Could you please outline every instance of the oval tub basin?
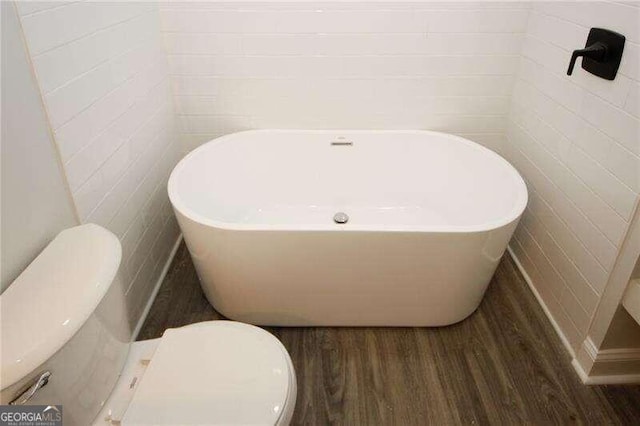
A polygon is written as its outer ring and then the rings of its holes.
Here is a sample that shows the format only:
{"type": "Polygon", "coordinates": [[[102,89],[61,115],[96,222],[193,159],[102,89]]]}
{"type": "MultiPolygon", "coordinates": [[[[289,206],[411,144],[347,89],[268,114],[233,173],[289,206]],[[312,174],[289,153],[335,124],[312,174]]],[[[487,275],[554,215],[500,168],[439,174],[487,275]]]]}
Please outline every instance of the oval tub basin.
{"type": "Polygon", "coordinates": [[[168,186],[169,196],[206,296],[217,311],[231,319],[262,325],[295,326],[440,326],[455,323],[469,316],[479,305],[527,202],[526,186],[517,171],[499,155],[469,140],[447,134],[425,131],[307,131],[261,130],[229,134],[202,145],[183,158],[171,173],[168,186]]]}

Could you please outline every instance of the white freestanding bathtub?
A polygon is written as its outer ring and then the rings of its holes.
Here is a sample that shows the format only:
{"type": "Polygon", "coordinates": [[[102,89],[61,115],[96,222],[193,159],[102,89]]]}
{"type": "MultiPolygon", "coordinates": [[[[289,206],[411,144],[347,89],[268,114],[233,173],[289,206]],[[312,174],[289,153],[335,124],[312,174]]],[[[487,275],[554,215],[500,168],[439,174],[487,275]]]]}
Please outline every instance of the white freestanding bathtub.
{"type": "Polygon", "coordinates": [[[185,157],[173,170],[168,185],[169,195],[207,298],[220,313],[235,320],[264,325],[299,326],[439,326],[458,322],[470,315],[478,306],[527,202],[526,186],[517,171],[500,156],[471,141],[451,135],[425,131],[297,131],[263,130],[230,134],[200,146],[185,157]],[[336,218],[347,223],[335,223],[334,214],[343,212],[336,218]]]}

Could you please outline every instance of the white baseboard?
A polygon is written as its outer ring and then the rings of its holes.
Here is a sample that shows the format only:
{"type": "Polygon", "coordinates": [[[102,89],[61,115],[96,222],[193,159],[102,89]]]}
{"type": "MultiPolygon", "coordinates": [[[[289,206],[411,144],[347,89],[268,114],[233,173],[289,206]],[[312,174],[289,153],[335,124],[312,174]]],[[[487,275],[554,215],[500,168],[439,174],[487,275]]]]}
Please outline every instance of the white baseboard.
{"type": "Polygon", "coordinates": [[[177,239],[172,249],[164,266],[147,303],[135,328],[133,334],[132,341],[136,340],[146,319],[148,315],[152,305],[166,276],[179,247],[182,240],[182,234],[180,234],[177,239]]]}
{"type": "Polygon", "coordinates": [[[579,376],[583,384],[588,385],[603,385],[626,384],[636,384],[640,383],[640,374],[612,375],[606,375],[588,376],[580,364],[577,359],[573,359],[572,365],[579,376]]]}
{"type": "MultiPolygon", "coordinates": [[[[598,349],[589,336],[582,344],[582,352],[589,358],[584,360],[589,366],[590,371],[595,364],[603,365],[610,364],[621,366],[626,362],[640,362],[640,348],[598,349]]],[[[640,374],[630,374],[588,375],[585,370],[584,366],[580,364],[580,358],[575,358],[571,363],[584,384],[591,385],[618,384],[623,384],[640,383],[640,374]]]]}
{"type": "Polygon", "coordinates": [[[530,277],[514,253],[510,246],[507,247],[508,252],[521,273],[525,281],[536,298],[564,346],[566,350],[570,353],[571,357],[575,359],[575,352],[571,345],[552,315],[533,283],[530,277]]]}
{"type": "Polygon", "coordinates": [[[575,371],[583,384],[588,384],[589,378],[589,377],[578,360],[577,358],[574,358],[571,363],[575,371]]]}
{"type": "MultiPolygon", "coordinates": [[[[534,286],[530,277],[525,270],[513,251],[510,246],[507,249],[522,275],[541,306],[563,344],[572,357],[572,366],[583,383],[587,385],[621,384],[640,383],[640,374],[612,375],[589,375],[581,364],[568,340],[551,314],[545,303],[534,286]]],[[[589,359],[589,367],[596,363],[617,363],[640,360],[640,349],[617,349],[599,350],[593,343],[588,336],[581,348],[581,353],[585,353],[589,359]]]]}

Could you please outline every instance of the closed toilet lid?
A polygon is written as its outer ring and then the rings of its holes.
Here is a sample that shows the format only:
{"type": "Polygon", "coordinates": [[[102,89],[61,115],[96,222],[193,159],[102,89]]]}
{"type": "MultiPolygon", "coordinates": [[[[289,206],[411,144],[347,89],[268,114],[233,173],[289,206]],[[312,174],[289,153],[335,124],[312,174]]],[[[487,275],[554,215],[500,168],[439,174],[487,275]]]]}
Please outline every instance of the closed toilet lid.
{"type": "Polygon", "coordinates": [[[258,327],[230,321],[210,321],[176,329],[170,329],[165,332],[122,420],[124,425],[253,424],[275,424],[282,413],[288,395],[290,375],[287,352],[277,338],[258,327]]]}

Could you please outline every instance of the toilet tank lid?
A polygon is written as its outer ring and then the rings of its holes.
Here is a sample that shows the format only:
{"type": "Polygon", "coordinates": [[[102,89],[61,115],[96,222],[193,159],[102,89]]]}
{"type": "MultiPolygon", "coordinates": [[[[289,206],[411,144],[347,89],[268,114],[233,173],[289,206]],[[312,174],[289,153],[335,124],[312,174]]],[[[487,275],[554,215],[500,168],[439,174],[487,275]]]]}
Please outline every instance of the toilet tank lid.
{"type": "Polygon", "coordinates": [[[3,389],[19,381],[52,356],[77,332],[92,314],[113,282],[119,267],[121,258],[121,246],[116,236],[98,225],[87,224],[65,230],[59,233],[7,289],[0,297],[1,366],[0,384],[3,389]]]}

